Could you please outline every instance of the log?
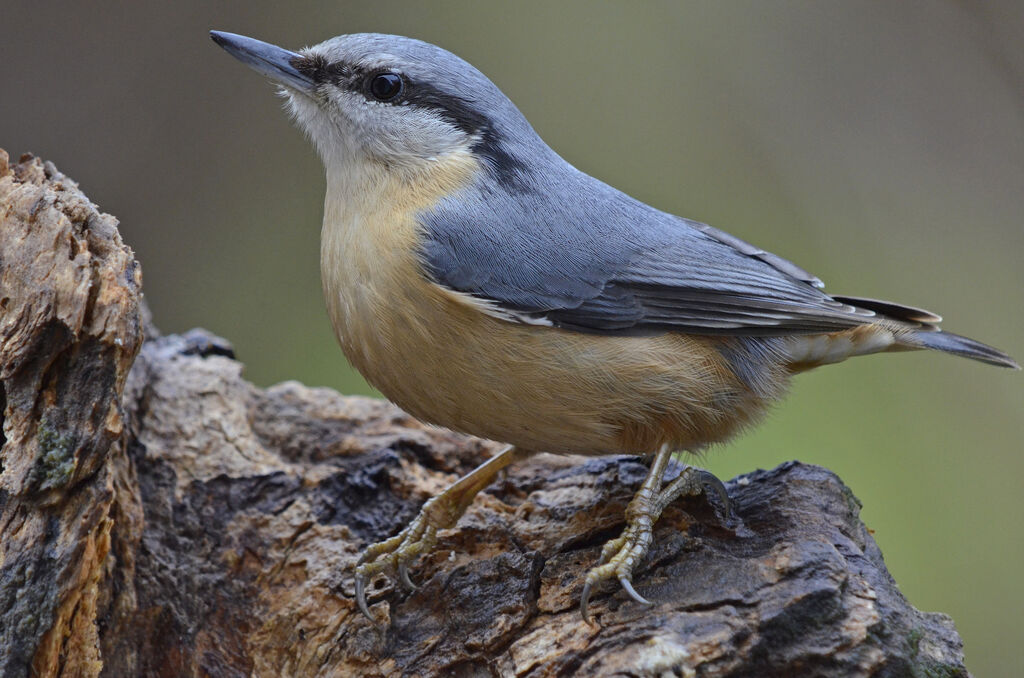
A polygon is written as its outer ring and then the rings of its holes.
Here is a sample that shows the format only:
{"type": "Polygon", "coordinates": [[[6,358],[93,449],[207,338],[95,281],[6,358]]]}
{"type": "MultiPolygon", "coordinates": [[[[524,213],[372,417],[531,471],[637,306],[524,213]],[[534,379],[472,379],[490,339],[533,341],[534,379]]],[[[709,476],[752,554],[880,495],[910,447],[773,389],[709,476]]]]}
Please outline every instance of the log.
{"type": "Polygon", "coordinates": [[[796,462],[730,480],[733,515],[704,497],[680,500],[658,522],[653,549],[635,575],[636,587],[656,605],[643,607],[609,584],[593,597],[594,625],[583,624],[577,611],[583,576],[605,541],[622,530],[624,508],[646,473],[642,462],[632,457],[576,458],[541,455],[515,467],[481,495],[455,529],[443,532],[437,549],[412,569],[421,586],[410,592],[379,576],[368,593],[379,628],[359,614],[353,599],[352,567],[362,547],[397,532],[428,498],[497,449],[494,444],[421,424],[387,402],[287,382],[262,390],[245,381],[229,342],[202,330],[160,337],[142,303],[140,267],[118,234],[113,216],[100,214],[72,182],[48,163],[26,156],[13,165],[0,150],[0,373],[4,436],[0,450],[0,676],[904,676],[966,676],[960,640],[948,616],[917,611],[901,595],[859,513],[860,503],[833,473],[796,462]]]}

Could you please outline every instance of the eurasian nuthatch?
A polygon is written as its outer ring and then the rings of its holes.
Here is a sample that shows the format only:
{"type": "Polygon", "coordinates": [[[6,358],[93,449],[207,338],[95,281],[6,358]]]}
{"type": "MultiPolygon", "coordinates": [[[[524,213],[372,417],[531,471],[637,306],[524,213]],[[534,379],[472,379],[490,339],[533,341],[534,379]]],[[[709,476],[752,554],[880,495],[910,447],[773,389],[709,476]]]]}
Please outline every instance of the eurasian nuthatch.
{"type": "Polygon", "coordinates": [[[311,138],[326,166],[327,188],[322,232],[321,273],[328,311],[343,352],[364,377],[395,403],[421,420],[508,444],[508,448],[426,503],[417,518],[400,534],[365,550],[356,570],[356,598],[366,616],[365,581],[378,572],[397,574],[409,587],[408,563],[435,543],[437,530],[451,527],[501,468],[536,451],[593,455],[655,453],[649,475],[626,510],[627,528],[604,551],[584,582],[581,607],[585,619],[591,586],[615,577],[633,598],[645,602],[631,586],[631,571],[649,547],[654,520],[674,497],[723,487],[707,473],[689,467],[667,485],[662,482],[671,454],[721,442],[755,421],[782,396],[793,373],[858,355],[905,349],[935,349],[1001,366],[1018,367],[1008,355],[976,341],[938,330],[939,317],[925,310],[872,299],[827,295],[820,280],[778,256],[701,223],[663,213],[575,169],[544,143],[513,103],[477,69],[445,50],[417,40],[380,34],[343,35],[296,53],[240,35],[212,32],[216,44],[280,85],[292,116],[311,138]]]}

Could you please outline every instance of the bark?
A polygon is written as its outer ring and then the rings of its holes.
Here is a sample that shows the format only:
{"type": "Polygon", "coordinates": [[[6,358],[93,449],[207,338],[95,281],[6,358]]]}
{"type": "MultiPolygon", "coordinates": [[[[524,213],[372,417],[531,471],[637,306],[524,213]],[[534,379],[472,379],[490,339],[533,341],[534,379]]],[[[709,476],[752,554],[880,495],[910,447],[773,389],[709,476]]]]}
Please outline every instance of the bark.
{"type": "Polygon", "coordinates": [[[645,609],[609,584],[594,595],[595,626],[583,624],[577,611],[582,579],[605,541],[621,531],[624,508],[646,472],[642,464],[629,457],[583,459],[542,455],[518,466],[484,492],[466,515],[412,571],[421,588],[409,593],[380,577],[369,589],[380,631],[358,613],[352,597],[352,565],[363,546],[393,534],[415,515],[421,503],[496,449],[492,444],[420,424],[388,403],[287,383],[261,390],[246,382],[229,343],[202,330],[160,338],[145,318],[138,264],[117,233],[115,219],[102,214],[51,164],[27,157],[12,165],[0,150],[0,398],[4,416],[0,471],[0,676],[679,676],[966,676],[960,642],[949,617],[915,611],[899,593],[869,532],[858,518],[860,504],[838,478],[825,469],[793,463],[739,477],[727,483],[736,514],[729,520],[706,498],[680,500],[661,517],[651,553],[635,574],[637,589],[657,604],[645,609]]]}

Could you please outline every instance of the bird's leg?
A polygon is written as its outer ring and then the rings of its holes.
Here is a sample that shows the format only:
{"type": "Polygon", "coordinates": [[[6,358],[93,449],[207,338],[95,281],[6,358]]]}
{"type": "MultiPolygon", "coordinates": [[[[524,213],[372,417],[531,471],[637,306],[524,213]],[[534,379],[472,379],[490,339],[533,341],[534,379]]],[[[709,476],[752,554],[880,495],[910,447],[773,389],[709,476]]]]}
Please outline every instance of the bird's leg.
{"type": "Polygon", "coordinates": [[[437,531],[453,526],[472,502],[476,494],[489,485],[500,471],[514,462],[531,455],[532,451],[510,446],[458,480],[443,492],[427,501],[413,521],[397,535],[368,547],[358,559],[355,576],[355,591],[357,603],[363,614],[373,621],[366,602],[365,593],[366,583],[378,573],[398,574],[402,584],[409,588],[415,588],[408,575],[408,566],[417,556],[430,550],[435,545],[437,531]]]}
{"type": "Polygon", "coordinates": [[[626,509],[626,527],[621,535],[605,544],[597,565],[587,574],[581,598],[581,613],[584,620],[589,623],[588,606],[591,589],[596,584],[616,577],[622,586],[633,599],[643,604],[651,604],[636,592],[631,583],[633,569],[647,551],[651,543],[654,524],[666,507],[679,496],[700,494],[710,488],[717,494],[722,501],[728,517],[729,508],[728,497],[722,482],[707,471],[688,466],[681,471],[680,475],[662,489],[661,485],[672,453],[669,447],[663,446],[655,457],[647,477],[626,509]]]}
{"type": "Polygon", "coordinates": [[[672,451],[667,445],[663,445],[656,454],[646,478],[626,509],[626,528],[619,537],[610,541],[604,546],[598,565],[590,570],[586,578],[581,599],[581,612],[583,619],[589,623],[588,606],[590,591],[594,584],[615,577],[637,602],[649,603],[633,589],[631,582],[632,570],[636,563],[646,552],[651,540],[653,523],[657,516],[654,512],[655,504],[672,451]]]}

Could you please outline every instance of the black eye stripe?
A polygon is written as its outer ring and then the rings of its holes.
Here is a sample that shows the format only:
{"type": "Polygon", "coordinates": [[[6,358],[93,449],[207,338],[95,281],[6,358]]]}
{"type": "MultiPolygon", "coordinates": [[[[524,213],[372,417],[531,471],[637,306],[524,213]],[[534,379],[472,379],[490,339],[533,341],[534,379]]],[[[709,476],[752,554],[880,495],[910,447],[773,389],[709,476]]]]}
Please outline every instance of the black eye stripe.
{"type": "Polygon", "coordinates": [[[434,110],[455,126],[468,134],[484,134],[492,128],[490,119],[465,99],[437,88],[429,84],[411,79],[406,75],[390,70],[375,69],[368,71],[344,62],[328,62],[321,56],[310,56],[297,61],[292,65],[319,83],[328,82],[336,86],[360,93],[369,100],[398,105],[412,105],[434,110]]]}

